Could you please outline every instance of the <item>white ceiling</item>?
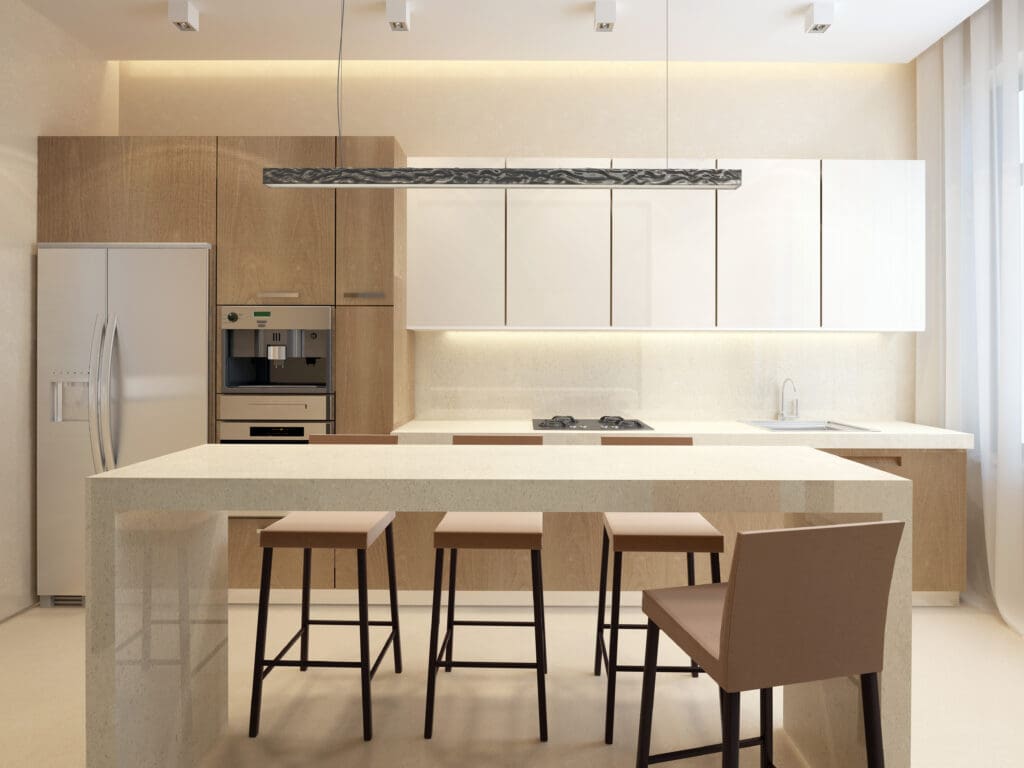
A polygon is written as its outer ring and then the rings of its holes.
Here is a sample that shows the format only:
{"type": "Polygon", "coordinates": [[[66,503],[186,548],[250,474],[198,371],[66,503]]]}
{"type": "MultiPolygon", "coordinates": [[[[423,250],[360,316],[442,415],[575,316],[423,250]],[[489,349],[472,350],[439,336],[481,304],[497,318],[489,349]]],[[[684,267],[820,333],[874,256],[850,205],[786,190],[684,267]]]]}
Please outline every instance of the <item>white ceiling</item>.
{"type": "MultiPolygon", "coordinates": [[[[618,0],[618,22],[613,33],[593,32],[593,0],[410,0],[411,32],[392,33],[384,21],[384,0],[348,0],[344,49],[346,59],[497,60],[658,60],[665,58],[664,0],[618,0]]],[[[777,61],[908,62],[986,2],[982,0],[840,0],[833,29],[821,36],[803,32],[807,0],[670,0],[670,50],[674,61],[777,61]]],[[[24,0],[28,4],[111,60],[298,59],[331,59],[337,56],[338,0],[194,0],[201,13],[199,33],[179,33],[167,21],[165,0],[24,0]]]]}

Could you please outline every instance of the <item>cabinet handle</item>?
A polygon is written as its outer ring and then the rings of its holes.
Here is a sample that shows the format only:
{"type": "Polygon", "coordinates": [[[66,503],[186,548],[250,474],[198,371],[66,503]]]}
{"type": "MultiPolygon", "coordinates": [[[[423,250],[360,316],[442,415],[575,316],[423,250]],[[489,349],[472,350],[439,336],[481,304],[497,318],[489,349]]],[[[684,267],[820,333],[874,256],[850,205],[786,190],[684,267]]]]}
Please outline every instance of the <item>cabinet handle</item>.
{"type": "Polygon", "coordinates": [[[257,298],[291,298],[295,299],[299,298],[299,292],[275,291],[269,292],[261,292],[257,293],[257,298]]]}
{"type": "Polygon", "coordinates": [[[375,292],[343,292],[343,298],[362,299],[384,299],[386,296],[385,292],[379,291],[375,292]]]}
{"type": "Polygon", "coordinates": [[[861,463],[880,462],[892,462],[898,467],[902,467],[903,463],[903,459],[902,455],[872,455],[846,454],[844,458],[861,463]]]}

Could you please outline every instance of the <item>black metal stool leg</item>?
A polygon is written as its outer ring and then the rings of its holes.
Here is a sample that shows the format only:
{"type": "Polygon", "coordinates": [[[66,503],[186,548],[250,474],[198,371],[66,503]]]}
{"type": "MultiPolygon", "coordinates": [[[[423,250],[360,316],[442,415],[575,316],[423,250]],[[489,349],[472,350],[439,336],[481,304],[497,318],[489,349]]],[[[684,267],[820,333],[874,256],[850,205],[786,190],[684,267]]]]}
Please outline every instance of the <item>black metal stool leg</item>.
{"type": "MultiPolygon", "coordinates": [[[[695,564],[695,556],[693,552],[686,552],[687,568],[687,580],[689,586],[694,586],[696,583],[695,564]]],[[[696,670],[698,664],[692,657],[689,660],[690,666],[694,668],[694,671],[690,674],[694,679],[700,675],[696,670]]]]}
{"type": "Polygon", "coordinates": [[[253,680],[250,715],[249,736],[252,738],[257,736],[259,730],[261,701],[266,642],[271,570],[272,566],[273,549],[267,546],[263,552],[255,650],[253,680]]]}
{"type": "Polygon", "coordinates": [[[544,654],[545,654],[543,635],[544,631],[543,612],[541,551],[536,549],[531,551],[535,641],[535,647],[537,671],[538,705],[539,726],[540,740],[545,743],[548,739],[544,654]]]}
{"type": "Polygon", "coordinates": [[[454,625],[454,620],[456,589],[456,581],[457,561],[458,549],[451,549],[449,560],[449,580],[447,614],[446,626],[447,628],[447,643],[445,651],[445,672],[451,672],[452,668],[451,664],[453,657],[454,625]]]}
{"type": "Polygon", "coordinates": [[[301,620],[300,657],[301,662],[300,671],[306,671],[309,654],[310,587],[311,577],[311,548],[304,548],[303,553],[301,620]]]}
{"type": "Polygon", "coordinates": [[[385,529],[387,564],[389,583],[389,595],[393,640],[393,649],[395,672],[402,673],[401,638],[399,624],[399,610],[398,606],[393,527],[393,522],[385,529]]]}
{"type": "Polygon", "coordinates": [[[771,688],[760,690],[760,703],[761,755],[760,768],[772,768],[773,764],[773,693],[771,688]]]}
{"type": "Polygon", "coordinates": [[[723,737],[722,768],[739,768],[740,693],[733,693],[725,692],[723,699],[723,737]]]}
{"type": "Polygon", "coordinates": [[[428,675],[425,714],[424,738],[430,739],[432,735],[437,667],[438,642],[444,549],[436,548],[433,590],[429,655],[428,660],[428,675]]]}
{"type": "Polygon", "coordinates": [[[605,620],[609,541],[607,530],[602,529],[603,537],[601,560],[598,605],[598,612],[596,636],[596,644],[594,668],[594,676],[600,676],[602,667],[603,633],[603,627],[605,620]]]}
{"type": "Polygon", "coordinates": [[[363,729],[364,740],[368,741],[372,739],[372,714],[370,684],[371,675],[370,671],[371,663],[369,648],[369,628],[367,578],[366,565],[366,549],[357,549],[357,558],[359,619],[360,649],[360,661],[362,689],[363,729]]]}
{"type": "Polygon", "coordinates": [[[711,575],[712,583],[721,583],[720,560],[719,553],[710,553],[711,571],[711,575]]]}
{"type": "MultiPolygon", "coordinates": [[[[544,593],[542,571],[542,567],[539,567],[537,574],[537,595],[540,607],[539,614],[539,627],[542,645],[542,662],[544,674],[548,673],[548,664],[546,638],[546,630],[544,604],[544,593]]],[[[541,561],[542,566],[542,558],[538,551],[538,557],[541,561]]]]}
{"type": "Polygon", "coordinates": [[[861,674],[861,686],[866,748],[868,768],[885,768],[880,707],[879,684],[877,673],[861,674]]]}
{"type": "Polygon", "coordinates": [[[615,705],[616,675],[620,613],[622,561],[622,552],[614,552],[613,563],[612,601],[608,668],[608,682],[606,707],[605,744],[613,744],[615,705]]]}
{"type": "Polygon", "coordinates": [[[653,718],[653,710],[660,631],[656,624],[652,621],[648,621],[641,701],[636,768],[646,768],[649,764],[651,734],[653,718]]]}

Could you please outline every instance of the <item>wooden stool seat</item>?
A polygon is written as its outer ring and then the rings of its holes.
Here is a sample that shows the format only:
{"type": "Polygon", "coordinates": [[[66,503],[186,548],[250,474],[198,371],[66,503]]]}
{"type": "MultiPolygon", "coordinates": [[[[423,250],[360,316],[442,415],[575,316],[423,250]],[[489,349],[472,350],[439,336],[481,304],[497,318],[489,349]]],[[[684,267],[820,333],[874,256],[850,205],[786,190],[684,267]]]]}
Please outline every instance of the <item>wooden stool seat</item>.
{"type": "Polygon", "coordinates": [[[714,584],[647,590],[643,591],[643,609],[647,616],[659,626],[662,631],[682,648],[686,649],[701,668],[717,679],[721,674],[720,651],[722,623],[728,584],[714,584]]]}
{"type": "Polygon", "coordinates": [[[289,513],[283,518],[273,523],[259,532],[259,545],[265,548],[288,548],[367,549],[395,520],[395,512],[377,512],[299,511],[289,513]]]}
{"type": "Polygon", "coordinates": [[[698,513],[604,513],[603,518],[613,552],[723,553],[725,542],[723,534],[698,513]]]}
{"type": "Polygon", "coordinates": [[[539,512],[506,513],[498,512],[448,512],[434,531],[434,548],[439,549],[521,549],[538,550],[542,549],[543,513],[539,512]]]}

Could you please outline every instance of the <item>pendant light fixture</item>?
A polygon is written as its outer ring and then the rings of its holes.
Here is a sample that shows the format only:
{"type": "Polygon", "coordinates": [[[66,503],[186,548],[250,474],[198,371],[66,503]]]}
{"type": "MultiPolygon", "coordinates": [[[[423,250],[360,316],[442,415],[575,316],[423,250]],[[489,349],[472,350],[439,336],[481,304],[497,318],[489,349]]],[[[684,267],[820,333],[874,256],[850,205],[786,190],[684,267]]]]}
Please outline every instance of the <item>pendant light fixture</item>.
{"type": "MultiPolygon", "coordinates": [[[[726,190],[739,188],[743,179],[739,169],[681,169],[668,167],[668,135],[670,114],[668,109],[669,67],[669,0],[665,2],[666,44],[666,169],[610,168],[420,168],[264,168],[263,181],[265,186],[287,188],[403,189],[475,188],[538,189],[611,189],[620,188],[726,190]]],[[[342,70],[345,11],[345,0],[340,0],[339,45],[336,88],[338,136],[342,137],[342,70]]],[[[341,142],[339,142],[339,166],[341,162],[341,142]]]]}

